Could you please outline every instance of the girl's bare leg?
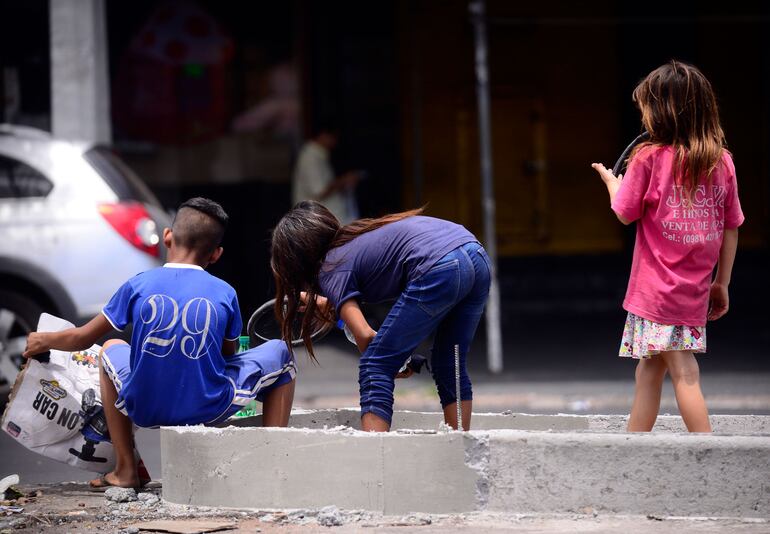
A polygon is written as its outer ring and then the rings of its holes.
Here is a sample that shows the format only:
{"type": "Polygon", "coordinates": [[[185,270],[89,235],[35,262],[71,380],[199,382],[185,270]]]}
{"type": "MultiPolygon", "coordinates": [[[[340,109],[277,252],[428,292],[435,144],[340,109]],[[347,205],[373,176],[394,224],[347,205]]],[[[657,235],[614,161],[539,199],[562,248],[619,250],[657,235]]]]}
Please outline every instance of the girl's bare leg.
{"type": "MultiPolygon", "coordinates": [[[[445,423],[452,428],[457,429],[457,408],[456,403],[451,403],[443,408],[444,418],[445,423]]],[[[463,430],[468,431],[470,429],[472,410],[472,400],[465,400],[461,402],[462,414],[462,424],[463,430]]]]}
{"type": "Polygon", "coordinates": [[[263,404],[263,426],[268,427],[287,427],[293,402],[296,380],[290,382],[282,385],[269,391],[265,396],[263,404]]]}
{"type": "Polygon", "coordinates": [[[659,411],[663,381],[667,370],[666,364],[663,358],[659,356],[654,356],[648,359],[640,359],[637,365],[635,376],[636,380],[635,395],[627,427],[628,432],[648,432],[652,430],[659,411]]]}
{"type": "Polygon", "coordinates": [[[388,422],[375,414],[371,412],[366,412],[361,418],[361,426],[363,431],[383,432],[387,432],[390,430],[390,426],[388,422]]]}
{"type": "Polygon", "coordinates": [[[690,432],[712,432],[705,401],[699,382],[699,367],[694,354],[690,351],[673,351],[660,354],[665,361],[673,384],[677,403],[685,425],[690,432]]]}

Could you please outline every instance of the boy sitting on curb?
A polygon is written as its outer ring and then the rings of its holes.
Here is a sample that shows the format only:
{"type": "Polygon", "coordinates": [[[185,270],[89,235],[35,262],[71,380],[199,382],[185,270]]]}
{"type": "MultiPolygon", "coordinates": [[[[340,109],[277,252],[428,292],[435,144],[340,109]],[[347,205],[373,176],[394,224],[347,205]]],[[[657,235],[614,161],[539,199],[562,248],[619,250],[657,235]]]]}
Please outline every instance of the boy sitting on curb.
{"type": "Polygon", "coordinates": [[[233,287],[203,270],[219,259],[223,251],[220,244],[229,218],[220,205],[205,198],[192,198],[180,206],[171,229],[165,228],[163,238],[168,250],[168,264],[139,274],[120,287],[99,315],[83,326],[58,332],[34,332],[29,335],[24,356],[28,358],[51,349],[73,351],[86,349],[114,329],[120,331],[133,324],[131,345],[113,338],[104,343],[100,356],[100,382],[102,403],[116,457],[115,470],[90,482],[94,489],[109,486],[136,487],[148,481],[139,479],[133,448],[133,424],[140,426],[211,424],[224,421],[255,398],[264,402],[264,426],[287,426],[293,400],[296,368],[284,342],[276,340],[236,355],[242,324],[237,297],[233,287]]]}

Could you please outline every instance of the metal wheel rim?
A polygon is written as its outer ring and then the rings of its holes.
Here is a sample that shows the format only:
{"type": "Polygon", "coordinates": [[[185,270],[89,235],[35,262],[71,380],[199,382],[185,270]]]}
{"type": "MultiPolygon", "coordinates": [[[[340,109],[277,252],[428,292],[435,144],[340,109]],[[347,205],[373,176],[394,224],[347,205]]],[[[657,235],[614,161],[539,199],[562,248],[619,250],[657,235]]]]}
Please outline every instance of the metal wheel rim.
{"type": "Polygon", "coordinates": [[[26,347],[26,340],[27,336],[33,329],[23,318],[9,309],[0,307],[0,379],[4,378],[12,386],[25,360],[22,355],[26,347]],[[19,332],[23,332],[23,335],[14,335],[19,332]]]}
{"type": "MultiPolygon", "coordinates": [[[[260,340],[260,343],[268,341],[273,338],[266,338],[259,335],[255,330],[258,319],[266,313],[271,313],[275,303],[274,297],[261,305],[252,314],[247,324],[247,333],[252,340],[260,340]]],[[[326,335],[331,329],[333,325],[328,324],[321,327],[311,334],[311,340],[317,341],[326,335]]],[[[291,340],[291,346],[301,346],[305,342],[300,338],[291,340]]]]}

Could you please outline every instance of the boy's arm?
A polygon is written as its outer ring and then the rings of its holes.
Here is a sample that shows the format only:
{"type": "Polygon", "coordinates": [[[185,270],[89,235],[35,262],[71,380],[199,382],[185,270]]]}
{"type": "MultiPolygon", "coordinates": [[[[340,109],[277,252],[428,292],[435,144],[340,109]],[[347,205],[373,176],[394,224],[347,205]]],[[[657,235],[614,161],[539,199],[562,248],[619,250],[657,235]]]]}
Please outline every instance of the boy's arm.
{"type": "Polygon", "coordinates": [[[370,327],[363,314],[358,303],[355,299],[349,299],[340,307],[340,314],[341,318],[350,330],[354,337],[359,351],[363,354],[371,341],[375,338],[376,332],[370,327]]]}
{"type": "Polygon", "coordinates": [[[99,314],[83,326],[64,330],[57,332],[31,332],[27,339],[27,345],[23,357],[29,358],[37,354],[43,353],[52,349],[67,351],[85,350],[90,347],[114,328],[101,313],[99,314]]]}
{"type": "Polygon", "coordinates": [[[222,355],[226,357],[234,355],[239,347],[239,340],[223,340],[222,349],[222,355]]]}
{"type": "Polygon", "coordinates": [[[738,228],[733,229],[725,229],[718,262],[716,275],[710,289],[710,309],[708,315],[708,320],[712,321],[721,317],[726,314],[729,308],[729,293],[728,289],[737,248],[738,238],[738,228]]]}

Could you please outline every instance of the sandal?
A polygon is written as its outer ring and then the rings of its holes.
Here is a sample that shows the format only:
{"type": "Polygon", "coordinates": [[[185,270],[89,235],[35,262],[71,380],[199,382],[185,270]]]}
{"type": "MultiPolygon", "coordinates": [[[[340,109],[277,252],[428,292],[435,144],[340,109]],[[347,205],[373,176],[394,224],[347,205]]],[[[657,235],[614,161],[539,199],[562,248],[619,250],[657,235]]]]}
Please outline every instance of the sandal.
{"type": "MultiPolygon", "coordinates": [[[[98,478],[89,482],[89,489],[92,491],[104,491],[110,487],[124,487],[113,484],[106,479],[106,474],[101,474],[98,478]],[[96,480],[96,484],[94,483],[96,480]]],[[[150,481],[146,481],[143,485],[140,480],[140,485],[135,487],[128,487],[128,489],[133,489],[138,491],[140,487],[149,482],[150,481]]]]}

